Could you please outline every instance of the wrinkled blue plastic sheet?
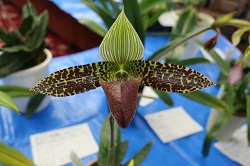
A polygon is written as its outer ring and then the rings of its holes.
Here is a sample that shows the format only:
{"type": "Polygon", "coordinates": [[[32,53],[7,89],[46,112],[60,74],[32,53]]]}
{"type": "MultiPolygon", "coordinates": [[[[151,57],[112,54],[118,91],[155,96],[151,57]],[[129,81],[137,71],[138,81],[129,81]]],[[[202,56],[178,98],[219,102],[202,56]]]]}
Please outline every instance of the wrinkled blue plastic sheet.
{"type": "MultiPolygon", "coordinates": [[[[72,96],[60,98],[51,97],[50,105],[43,111],[26,120],[25,115],[19,115],[5,108],[1,107],[0,114],[0,141],[1,141],[21,151],[28,157],[32,159],[31,147],[29,137],[33,134],[74,125],[87,122],[89,125],[96,141],[99,143],[99,136],[101,127],[104,120],[108,113],[108,108],[105,95],[101,87],[88,92],[72,96]]],[[[162,143],[146,122],[143,115],[167,109],[169,108],[162,100],[158,99],[146,107],[139,106],[135,117],[131,125],[126,129],[122,129],[122,138],[129,141],[129,148],[124,160],[125,162],[130,158],[149,141],[155,142],[152,149],[142,166],[151,166],[155,165],[159,166],[186,165],[202,165],[206,166],[215,165],[230,165],[234,166],[239,165],[222,154],[222,153],[212,146],[209,157],[205,158],[201,155],[202,142],[205,136],[205,131],[200,132],[171,142],[166,144],[162,143]]],[[[62,57],[54,58],[49,67],[51,73],[60,69],[76,65],[80,65],[94,62],[101,61],[97,47],[89,50],[62,57]]],[[[204,129],[211,108],[206,107],[187,99],[175,93],[170,93],[174,100],[175,106],[183,106],[189,115],[201,125],[204,129]]],[[[145,44],[145,57],[147,57],[167,43],[168,39],[164,37],[147,37],[145,44]]],[[[218,79],[219,69],[213,64],[208,64],[204,65],[194,65],[190,67],[203,73],[214,81],[218,79]]],[[[236,49],[222,36],[220,36],[218,46],[224,53],[231,49],[235,49],[234,57],[240,56],[240,52],[236,49]]],[[[85,164],[98,157],[96,153],[81,160],[85,164]]],[[[216,95],[218,87],[210,87],[203,90],[211,94],[216,95]]],[[[214,33],[208,32],[205,38],[208,39],[214,33]]]]}

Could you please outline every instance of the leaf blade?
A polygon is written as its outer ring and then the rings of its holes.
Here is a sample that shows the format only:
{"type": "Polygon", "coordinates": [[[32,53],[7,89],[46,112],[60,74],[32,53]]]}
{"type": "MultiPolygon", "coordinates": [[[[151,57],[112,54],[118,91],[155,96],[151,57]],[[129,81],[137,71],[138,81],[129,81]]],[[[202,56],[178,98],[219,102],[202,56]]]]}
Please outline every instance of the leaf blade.
{"type": "Polygon", "coordinates": [[[78,19],[78,22],[84,25],[92,31],[99,35],[99,36],[104,37],[107,32],[106,30],[97,23],[89,19],[80,18],[82,19],[78,19]]]}
{"type": "Polygon", "coordinates": [[[20,113],[20,110],[19,109],[11,97],[5,93],[1,91],[0,92],[0,105],[4,106],[5,107],[15,111],[15,112],[20,113]]]}

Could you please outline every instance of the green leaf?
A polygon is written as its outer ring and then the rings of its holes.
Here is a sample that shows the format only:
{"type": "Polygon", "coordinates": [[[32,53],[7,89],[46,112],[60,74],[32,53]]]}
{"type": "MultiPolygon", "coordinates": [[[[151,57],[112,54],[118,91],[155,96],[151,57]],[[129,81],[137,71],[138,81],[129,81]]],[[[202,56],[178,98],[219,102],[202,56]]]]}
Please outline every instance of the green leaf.
{"type": "Polygon", "coordinates": [[[208,132],[205,138],[203,143],[202,152],[203,156],[208,156],[211,144],[216,135],[221,128],[229,119],[227,115],[225,113],[224,116],[221,117],[212,127],[208,132]]]}
{"type": "Polygon", "coordinates": [[[165,12],[165,9],[161,9],[163,10],[158,10],[157,12],[153,14],[154,15],[149,18],[145,27],[145,30],[149,27],[153,25],[154,23],[158,21],[158,17],[165,12]]]}
{"type": "Polygon", "coordinates": [[[172,64],[163,63],[151,61],[141,61],[137,60],[139,61],[134,61],[124,65],[124,70],[128,71],[129,75],[130,73],[135,79],[138,74],[142,79],[142,84],[160,90],[165,90],[169,92],[187,93],[190,92],[195,91],[199,89],[214,85],[207,77],[196,71],[183,66],[172,64]]]}
{"type": "Polygon", "coordinates": [[[145,14],[152,10],[157,6],[161,4],[169,2],[171,0],[153,0],[155,1],[149,0],[143,0],[140,4],[140,9],[142,14],[145,14]]]}
{"type": "Polygon", "coordinates": [[[231,39],[234,46],[236,46],[240,43],[242,35],[249,30],[250,30],[250,27],[246,27],[248,28],[241,28],[234,32],[232,36],[232,39],[231,39]]]}
{"type": "Polygon", "coordinates": [[[92,31],[102,37],[104,37],[106,35],[107,31],[101,26],[97,23],[89,19],[80,18],[82,19],[78,19],[78,22],[84,25],[92,31]]]}
{"type": "Polygon", "coordinates": [[[142,19],[142,14],[141,16],[139,5],[137,1],[135,0],[123,0],[124,10],[125,13],[128,19],[133,26],[135,30],[140,38],[142,43],[144,43],[145,37],[145,32],[142,19]]]}
{"type": "Polygon", "coordinates": [[[172,106],[174,105],[174,103],[170,96],[169,96],[168,92],[155,89],[153,89],[155,92],[167,105],[172,106]]]}
{"type": "Polygon", "coordinates": [[[85,65],[75,66],[69,68],[63,69],[53,73],[49,76],[38,82],[31,90],[40,93],[60,97],[73,95],[91,90],[96,88],[100,86],[100,82],[99,84],[100,79],[104,80],[105,81],[112,80],[114,73],[113,73],[117,67],[114,63],[110,62],[98,62],[96,63],[89,64],[85,65]]]}
{"type": "Polygon", "coordinates": [[[247,127],[247,132],[248,144],[250,147],[250,95],[247,95],[246,98],[246,105],[247,119],[248,124],[247,127]]]}
{"type": "Polygon", "coordinates": [[[180,34],[187,34],[187,33],[192,31],[193,30],[195,25],[196,25],[197,19],[197,14],[195,9],[190,7],[191,8],[188,8],[182,12],[178,20],[176,27],[173,32],[173,33],[180,34]]]}
{"type": "Polygon", "coordinates": [[[120,64],[122,64],[129,61],[141,59],[144,53],[144,48],[142,43],[139,37],[127,18],[126,17],[123,11],[122,11],[115,22],[107,33],[102,42],[99,49],[100,55],[103,60],[108,61],[114,62],[120,64]]]}
{"type": "Polygon", "coordinates": [[[22,35],[25,36],[29,33],[33,31],[34,23],[35,21],[32,16],[29,16],[23,20],[22,21],[19,27],[19,30],[22,35]]]}
{"type": "Polygon", "coordinates": [[[211,62],[205,58],[199,57],[193,57],[195,58],[191,58],[182,60],[175,60],[170,62],[173,64],[175,64],[185,66],[199,64],[208,64],[211,62]]]}
{"type": "Polygon", "coordinates": [[[20,113],[20,110],[19,109],[11,97],[7,94],[1,91],[0,92],[0,105],[4,106],[5,107],[15,111],[15,112],[20,113]]]}
{"type": "Polygon", "coordinates": [[[97,5],[96,5],[94,1],[88,0],[81,0],[81,2],[82,2],[94,11],[104,22],[108,29],[110,28],[114,21],[115,20],[110,13],[108,13],[103,9],[101,8],[97,5]]]}
{"type": "MultiPolygon", "coordinates": [[[[23,42],[17,34],[18,33],[12,32],[11,32],[2,28],[0,28],[0,40],[1,40],[7,45],[5,46],[10,46],[22,44],[23,42]]],[[[2,51],[3,46],[1,49],[2,51]]]]}
{"type": "Polygon", "coordinates": [[[32,57],[33,56],[28,56],[22,52],[17,56],[16,57],[16,53],[8,53],[4,52],[0,57],[0,78],[3,77],[4,77],[13,72],[17,71],[21,69],[29,62],[32,57]]]}
{"type": "Polygon", "coordinates": [[[13,53],[17,54],[17,53],[22,51],[27,52],[31,52],[32,50],[33,49],[28,46],[24,44],[19,44],[21,45],[6,46],[1,48],[2,51],[8,53],[13,53]]]}
{"type": "Polygon", "coordinates": [[[34,26],[34,31],[27,36],[27,38],[26,42],[28,46],[29,47],[33,50],[38,48],[43,44],[45,36],[46,36],[48,21],[48,13],[49,12],[45,11],[44,12],[40,14],[36,21],[35,28],[34,26]]]}
{"type": "Polygon", "coordinates": [[[35,166],[35,164],[34,164],[20,152],[17,150],[10,147],[6,145],[1,142],[0,143],[0,163],[10,166],[35,166]]]}
{"type": "MultiPolygon", "coordinates": [[[[148,143],[136,154],[130,159],[133,159],[134,160],[134,164],[135,166],[139,166],[147,156],[151,149],[153,144],[153,142],[150,142],[148,143]]],[[[130,160],[129,161],[124,165],[128,165],[128,164],[130,160]]]]}
{"type": "Polygon", "coordinates": [[[237,26],[241,27],[250,26],[250,22],[246,20],[240,19],[231,19],[229,22],[230,25],[237,26]]]}
{"type": "Polygon", "coordinates": [[[43,100],[45,97],[45,95],[43,94],[37,94],[33,96],[28,103],[26,110],[26,117],[28,118],[32,116],[35,112],[37,108],[38,108],[40,104],[43,100]]]}
{"type": "Polygon", "coordinates": [[[208,156],[210,147],[213,139],[214,139],[218,132],[226,122],[231,119],[231,118],[237,109],[234,109],[233,100],[233,89],[231,86],[227,94],[227,104],[228,106],[226,112],[225,111],[222,117],[216,122],[208,132],[203,143],[202,153],[204,156],[208,156]]]}
{"type": "Polygon", "coordinates": [[[228,75],[230,69],[229,65],[220,57],[220,55],[213,49],[209,52],[212,57],[215,61],[217,65],[220,69],[222,73],[226,76],[228,75]]]}
{"type": "Polygon", "coordinates": [[[222,110],[222,111],[227,109],[227,106],[225,102],[213,96],[201,91],[196,91],[191,93],[185,94],[180,94],[183,96],[197,102],[207,106],[210,107],[220,110],[222,110]]]}
{"type": "Polygon", "coordinates": [[[30,92],[29,89],[29,88],[22,87],[18,86],[14,86],[6,85],[4,86],[0,86],[0,91],[1,91],[7,94],[12,97],[23,97],[30,96],[34,96],[35,94],[34,92],[30,92]]]}
{"type": "Polygon", "coordinates": [[[109,147],[110,137],[110,130],[109,119],[109,115],[105,120],[103,124],[100,136],[100,142],[98,154],[98,165],[100,165],[101,166],[106,164],[107,162],[108,151],[109,147]]]}
{"type": "Polygon", "coordinates": [[[23,19],[28,18],[26,17],[32,16],[33,18],[37,17],[37,13],[36,10],[33,5],[29,2],[25,4],[22,9],[22,15],[23,19]]]}
{"type": "Polygon", "coordinates": [[[237,91],[238,93],[236,94],[240,95],[244,94],[246,89],[247,89],[248,85],[250,81],[250,73],[247,73],[243,78],[239,85],[239,90],[237,91]]]}
{"type": "Polygon", "coordinates": [[[125,141],[121,143],[117,146],[116,150],[115,165],[117,166],[121,165],[121,163],[127,151],[128,147],[128,141],[125,141]]]}
{"type": "MultiPolygon", "coordinates": [[[[100,138],[100,142],[98,156],[98,165],[101,166],[106,164],[107,162],[108,152],[110,147],[109,148],[110,142],[110,135],[111,131],[110,126],[109,119],[111,115],[109,115],[105,120],[102,127],[100,138]]],[[[118,126],[115,121],[114,124],[114,136],[115,144],[117,145],[119,144],[121,140],[120,139],[120,131],[118,126]]],[[[115,158],[114,158],[117,154],[113,152],[116,152],[117,148],[115,145],[113,148],[114,149],[110,149],[112,151],[111,162],[111,163],[115,163],[115,158]]]]}
{"type": "Polygon", "coordinates": [[[227,14],[226,15],[220,16],[216,19],[213,25],[215,27],[220,27],[224,26],[224,25],[229,23],[230,21],[231,20],[232,20],[235,15],[235,12],[227,14]]]}
{"type": "Polygon", "coordinates": [[[116,2],[113,0],[109,0],[110,3],[112,7],[114,12],[115,12],[116,16],[118,16],[119,15],[121,11],[118,6],[116,2]]]}

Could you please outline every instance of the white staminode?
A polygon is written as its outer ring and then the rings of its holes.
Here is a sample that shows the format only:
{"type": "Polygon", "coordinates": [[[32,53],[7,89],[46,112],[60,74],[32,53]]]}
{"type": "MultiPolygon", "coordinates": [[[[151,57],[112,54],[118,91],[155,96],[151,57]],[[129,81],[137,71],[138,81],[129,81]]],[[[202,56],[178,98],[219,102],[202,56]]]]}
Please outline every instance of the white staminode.
{"type": "Polygon", "coordinates": [[[127,61],[136,60],[140,60],[142,57],[144,53],[144,48],[142,43],[138,35],[129,21],[125,15],[124,11],[122,11],[105,36],[100,46],[99,50],[101,58],[106,61],[110,61],[115,62],[121,64],[127,61]]]}

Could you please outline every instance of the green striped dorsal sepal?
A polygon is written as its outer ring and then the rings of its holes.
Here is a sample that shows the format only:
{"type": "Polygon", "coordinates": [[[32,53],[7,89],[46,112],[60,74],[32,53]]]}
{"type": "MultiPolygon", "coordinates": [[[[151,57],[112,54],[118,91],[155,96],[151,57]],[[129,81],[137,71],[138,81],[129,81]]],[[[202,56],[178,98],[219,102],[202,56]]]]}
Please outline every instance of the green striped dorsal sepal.
{"type": "Polygon", "coordinates": [[[160,90],[165,90],[171,92],[186,93],[195,91],[199,89],[213,85],[215,84],[211,81],[205,76],[197,71],[187,68],[188,67],[172,64],[163,63],[151,61],[144,61],[136,60],[138,61],[134,61],[127,64],[127,67],[131,69],[129,72],[132,75],[140,75],[142,78],[142,83],[147,86],[160,90]]]}
{"type": "Polygon", "coordinates": [[[86,92],[86,91],[94,89],[100,86],[100,82],[99,84],[100,79],[106,81],[110,81],[114,79],[115,72],[119,69],[117,65],[115,63],[111,62],[98,62],[96,63],[89,64],[85,65],[75,66],[69,68],[63,69],[51,74],[51,75],[38,82],[31,90],[39,93],[60,97],[74,95],[79,93],[86,92]]]}
{"type": "Polygon", "coordinates": [[[142,43],[139,37],[131,24],[125,15],[124,11],[122,11],[104,38],[100,46],[99,50],[101,58],[105,61],[109,61],[114,62],[119,64],[123,64],[125,62],[133,60],[140,60],[142,57],[144,53],[144,48],[142,43]]]}

